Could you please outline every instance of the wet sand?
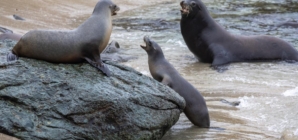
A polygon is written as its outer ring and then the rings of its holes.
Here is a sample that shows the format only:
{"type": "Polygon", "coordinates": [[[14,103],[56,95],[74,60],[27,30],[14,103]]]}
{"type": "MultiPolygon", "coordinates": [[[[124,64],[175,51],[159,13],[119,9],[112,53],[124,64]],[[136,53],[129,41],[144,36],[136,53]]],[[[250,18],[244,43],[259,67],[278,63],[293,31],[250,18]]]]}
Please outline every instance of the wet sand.
{"type": "MultiPolygon", "coordinates": [[[[25,34],[27,31],[35,29],[71,29],[75,28],[83,22],[92,12],[94,7],[99,0],[90,0],[86,1],[78,0],[65,0],[61,1],[53,0],[33,0],[27,1],[5,0],[0,0],[0,26],[10,29],[19,34],[25,34]],[[14,14],[19,16],[25,19],[25,21],[15,20],[13,17],[14,14]]],[[[146,1],[130,0],[114,0],[113,2],[117,4],[121,9],[119,13],[138,8],[139,7],[169,1],[169,0],[158,1],[150,0],[146,1]]]]}

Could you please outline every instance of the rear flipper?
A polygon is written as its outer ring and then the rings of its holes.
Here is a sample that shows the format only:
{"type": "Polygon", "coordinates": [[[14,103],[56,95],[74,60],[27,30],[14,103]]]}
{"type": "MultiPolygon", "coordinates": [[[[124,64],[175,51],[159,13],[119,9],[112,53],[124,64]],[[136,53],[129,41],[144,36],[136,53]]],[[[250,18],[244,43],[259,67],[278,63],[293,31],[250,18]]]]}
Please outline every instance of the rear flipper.
{"type": "Polygon", "coordinates": [[[210,48],[212,52],[214,55],[213,62],[212,60],[211,68],[218,71],[220,73],[224,72],[224,71],[228,70],[228,66],[231,61],[230,62],[232,54],[223,47],[220,45],[216,44],[212,44],[211,46],[210,44],[210,48]]]}
{"type": "Polygon", "coordinates": [[[11,52],[10,51],[7,55],[7,62],[15,61],[18,60],[18,56],[14,54],[11,52]]]}
{"type": "Polygon", "coordinates": [[[85,60],[93,66],[99,70],[103,72],[103,74],[104,74],[109,77],[110,76],[111,76],[110,70],[106,67],[100,59],[96,62],[86,57],[85,56],[85,60]]]}

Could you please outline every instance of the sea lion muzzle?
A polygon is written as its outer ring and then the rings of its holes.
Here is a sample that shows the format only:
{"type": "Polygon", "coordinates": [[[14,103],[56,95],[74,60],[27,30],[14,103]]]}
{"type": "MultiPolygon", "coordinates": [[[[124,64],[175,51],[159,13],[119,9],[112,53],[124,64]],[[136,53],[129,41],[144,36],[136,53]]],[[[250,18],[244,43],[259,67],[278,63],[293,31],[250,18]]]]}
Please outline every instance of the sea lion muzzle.
{"type": "Polygon", "coordinates": [[[182,14],[187,14],[185,15],[189,14],[189,5],[185,4],[185,1],[181,1],[180,3],[181,7],[181,10],[180,10],[182,14]]]}

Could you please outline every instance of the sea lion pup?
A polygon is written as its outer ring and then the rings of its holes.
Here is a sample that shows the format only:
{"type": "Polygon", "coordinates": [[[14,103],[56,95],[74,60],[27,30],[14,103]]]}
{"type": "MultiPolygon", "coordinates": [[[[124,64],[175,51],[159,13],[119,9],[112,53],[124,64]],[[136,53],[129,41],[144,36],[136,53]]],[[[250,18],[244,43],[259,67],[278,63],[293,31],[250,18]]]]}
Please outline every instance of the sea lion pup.
{"type": "Polygon", "coordinates": [[[270,60],[283,60],[291,62],[298,61],[298,51],[288,43],[280,39],[274,37],[262,35],[263,36],[250,36],[232,35],[226,31],[223,27],[216,23],[209,14],[206,7],[201,0],[183,0],[180,4],[182,8],[181,11],[181,16],[182,16],[180,24],[181,28],[181,32],[185,42],[190,50],[201,62],[209,63],[213,64],[211,66],[215,66],[226,64],[233,62],[261,61],[270,60]]]}
{"type": "Polygon", "coordinates": [[[193,124],[199,127],[209,128],[210,126],[210,122],[209,115],[205,100],[198,90],[197,90],[189,83],[182,77],[180,75],[176,69],[166,60],[160,47],[156,42],[150,40],[149,37],[145,36],[144,38],[145,46],[141,45],[141,49],[142,48],[147,52],[148,56],[148,61],[150,72],[153,78],[158,81],[168,86],[174,90],[178,93],[184,98],[186,102],[186,106],[184,110],[184,113],[193,124]]]}
{"type": "Polygon", "coordinates": [[[96,5],[92,14],[87,20],[76,29],[68,31],[59,31],[37,30],[33,30],[26,33],[14,47],[11,53],[7,56],[8,61],[12,61],[18,59],[18,56],[32,58],[46,61],[56,63],[77,63],[81,62],[85,60],[98,69],[102,71],[105,75],[110,76],[110,72],[106,66],[102,62],[100,57],[100,53],[104,50],[108,43],[112,30],[112,16],[117,14],[115,13],[121,9],[110,0],[100,0],[96,5]]]}
{"type": "Polygon", "coordinates": [[[14,31],[4,28],[5,27],[0,27],[0,32],[4,33],[2,34],[0,34],[0,41],[8,39],[16,41],[19,41],[22,36],[23,35],[16,34],[12,32],[14,31]]]}

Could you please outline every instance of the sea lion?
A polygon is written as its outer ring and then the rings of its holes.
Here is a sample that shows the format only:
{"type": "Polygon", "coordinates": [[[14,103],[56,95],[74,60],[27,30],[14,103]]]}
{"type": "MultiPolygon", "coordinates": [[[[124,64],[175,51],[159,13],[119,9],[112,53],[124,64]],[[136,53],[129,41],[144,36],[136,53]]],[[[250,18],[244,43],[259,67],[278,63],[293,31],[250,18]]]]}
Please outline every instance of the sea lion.
{"type": "Polygon", "coordinates": [[[0,27],[0,32],[5,33],[13,33],[13,31],[3,27],[0,27]]]}
{"type": "Polygon", "coordinates": [[[279,27],[283,26],[287,27],[298,28],[298,22],[289,22],[291,21],[287,22],[277,25],[279,27]]]}
{"type": "Polygon", "coordinates": [[[19,16],[14,14],[13,16],[15,20],[25,20],[25,19],[19,16]]]}
{"type": "Polygon", "coordinates": [[[117,14],[115,13],[121,9],[110,0],[100,0],[96,5],[92,14],[86,21],[77,28],[73,30],[67,31],[59,31],[37,30],[33,30],[26,33],[14,47],[11,53],[7,57],[8,61],[16,60],[18,56],[32,58],[46,61],[56,63],[77,63],[81,62],[85,60],[108,76],[111,75],[107,67],[105,67],[100,58],[100,53],[104,50],[108,43],[112,30],[112,16],[117,14]]]}
{"type": "Polygon", "coordinates": [[[181,30],[182,35],[187,45],[190,50],[201,62],[209,63],[213,64],[210,66],[217,66],[227,64],[233,62],[263,61],[268,60],[283,60],[291,62],[298,61],[298,51],[292,46],[288,43],[282,40],[275,37],[267,36],[263,35],[259,36],[251,36],[233,35],[228,32],[220,25],[214,21],[208,12],[207,9],[201,0],[183,0],[180,4],[182,8],[181,11],[181,15],[182,17],[180,22],[181,30]]]}
{"type": "Polygon", "coordinates": [[[285,22],[275,25],[268,30],[269,31],[276,30],[280,27],[284,27],[288,28],[286,27],[294,28],[298,28],[298,22],[288,21],[286,22],[285,22]]]}
{"type": "Polygon", "coordinates": [[[19,41],[22,36],[22,35],[17,34],[13,33],[2,33],[4,34],[0,34],[0,40],[4,40],[9,39],[10,40],[19,41]]]}
{"type": "Polygon", "coordinates": [[[223,103],[230,104],[228,105],[235,106],[239,106],[241,102],[239,101],[235,101],[231,102],[224,99],[219,100],[223,103]]]}
{"type": "Polygon", "coordinates": [[[120,46],[118,42],[116,41],[112,41],[105,49],[101,54],[101,59],[103,62],[107,61],[122,62],[126,62],[130,60],[130,59],[134,59],[138,58],[136,56],[132,56],[128,55],[122,53],[122,50],[120,50],[120,46]]]}
{"type": "Polygon", "coordinates": [[[158,44],[150,39],[149,37],[145,36],[144,38],[145,46],[141,45],[141,49],[142,48],[147,52],[148,56],[148,61],[150,72],[153,78],[158,81],[168,86],[174,90],[178,93],[184,98],[186,102],[186,106],[184,110],[184,112],[188,119],[195,125],[200,127],[209,128],[210,126],[210,120],[208,111],[205,100],[204,99],[197,89],[196,89],[188,82],[182,77],[180,75],[176,69],[165,59],[163,52],[158,44]]]}
{"type": "Polygon", "coordinates": [[[19,41],[22,36],[23,35],[16,34],[12,32],[14,31],[4,28],[5,27],[0,27],[0,32],[1,32],[4,34],[0,34],[0,39],[1,41],[4,40],[8,39],[16,41],[19,41]]]}
{"type": "Polygon", "coordinates": [[[111,41],[111,43],[104,49],[102,53],[115,53],[119,51],[120,47],[119,43],[116,41],[111,41]]]}

